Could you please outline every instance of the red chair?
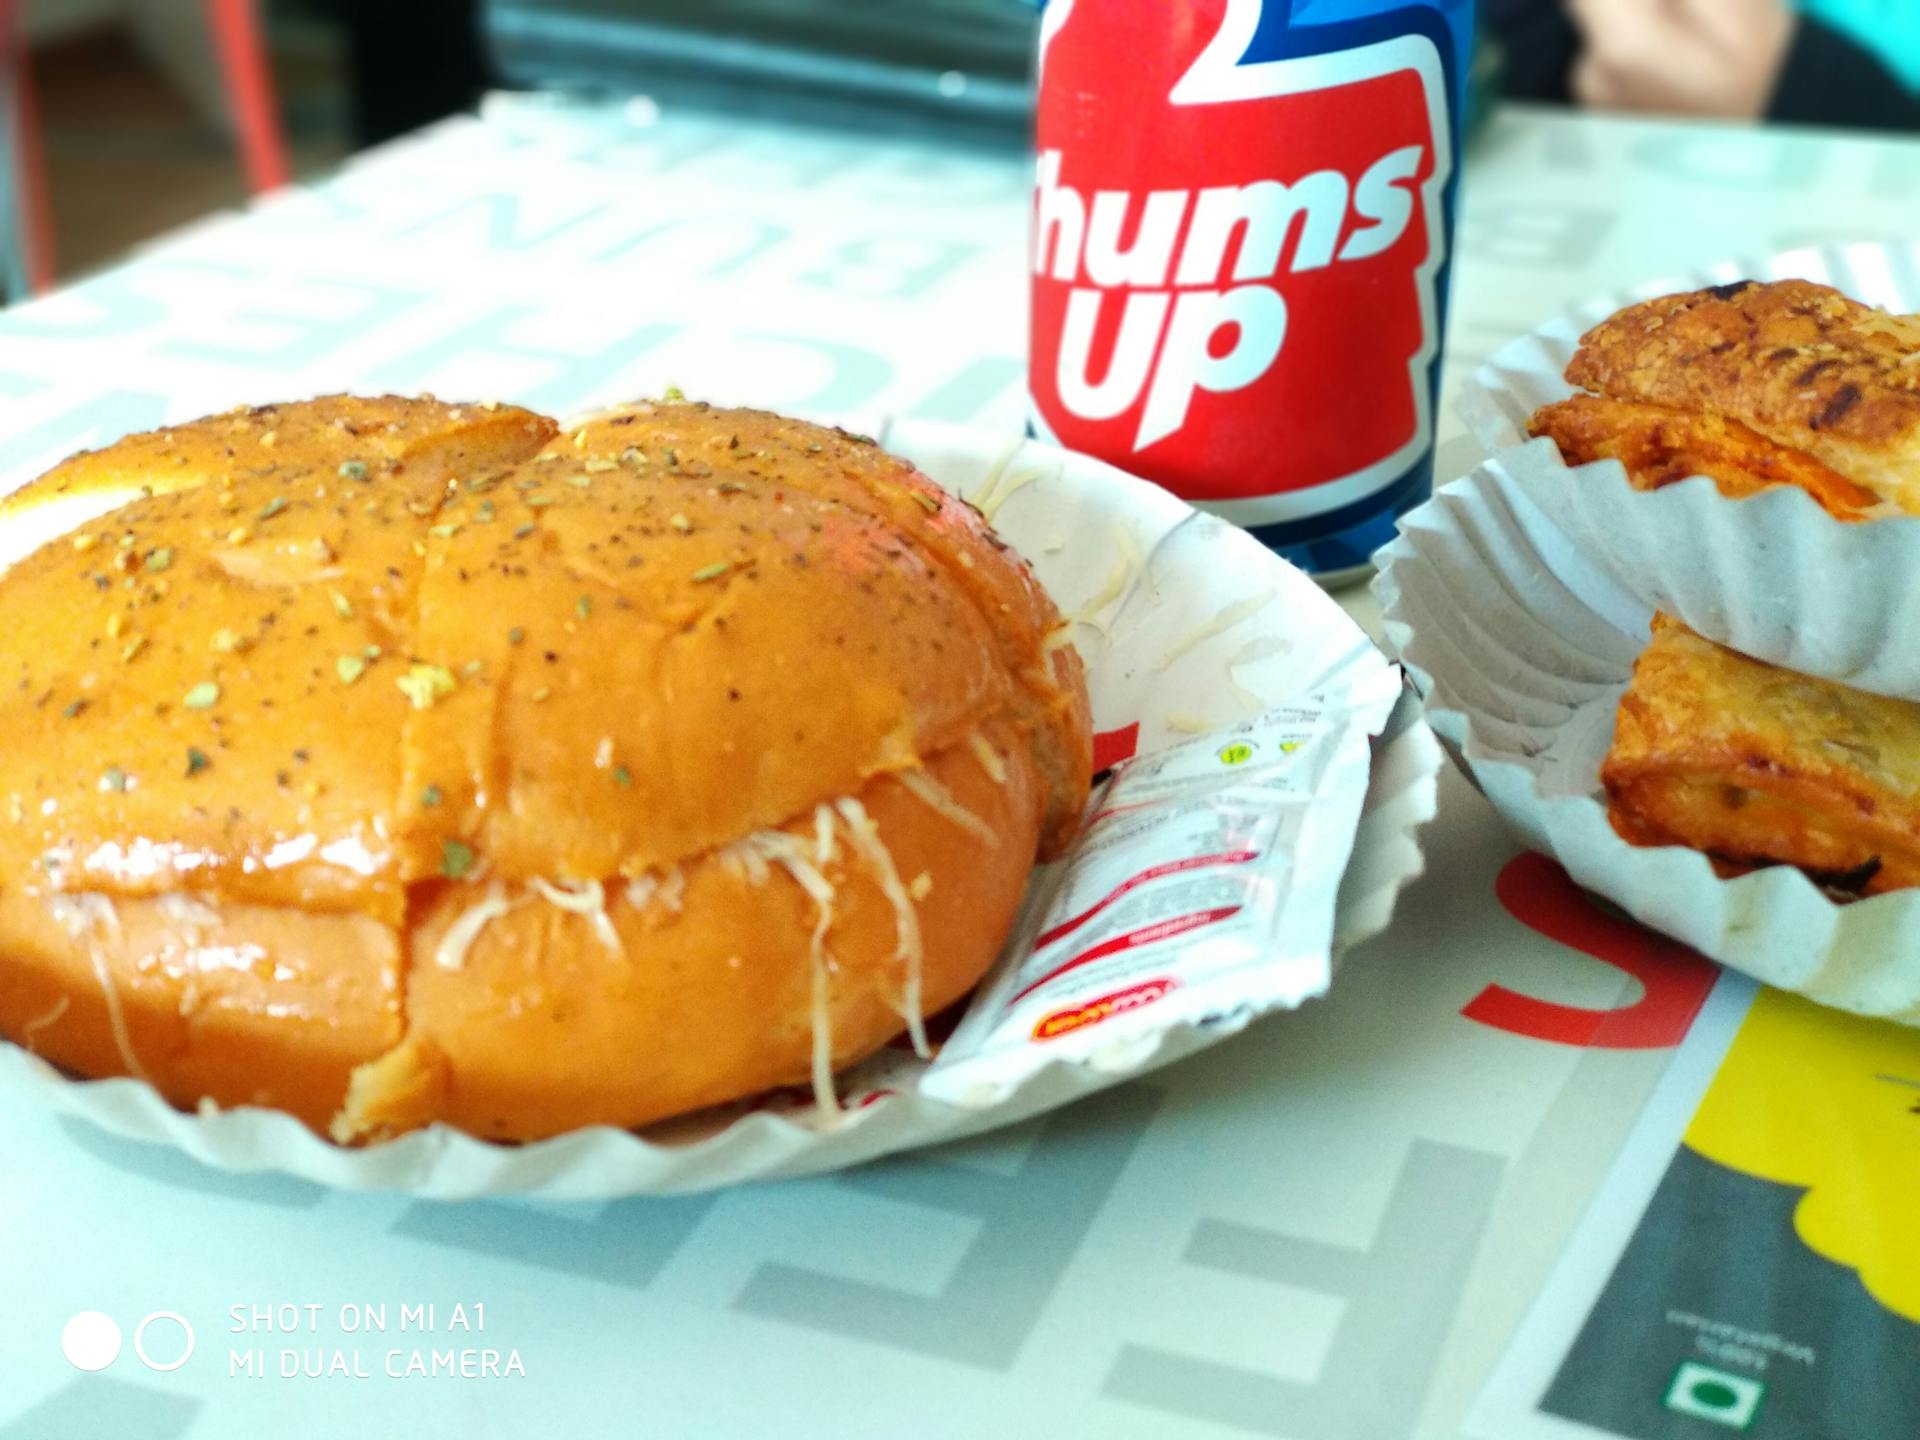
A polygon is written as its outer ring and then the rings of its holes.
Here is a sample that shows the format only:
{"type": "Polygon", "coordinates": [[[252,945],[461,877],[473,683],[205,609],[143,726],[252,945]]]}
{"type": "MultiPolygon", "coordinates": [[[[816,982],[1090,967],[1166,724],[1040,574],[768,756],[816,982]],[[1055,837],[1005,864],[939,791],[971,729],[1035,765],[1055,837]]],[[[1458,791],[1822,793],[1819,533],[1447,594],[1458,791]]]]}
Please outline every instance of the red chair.
{"type": "MultiPolygon", "coordinates": [[[[44,291],[53,284],[55,265],[51,214],[37,111],[34,103],[19,0],[0,0],[0,165],[0,245],[0,273],[14,290],[44,291]]],[[[205,0],[205,17],[217,51],[240,158],[251,190],[258,194],[288,183],[290,171],[271,73],[255,0],[205,0]]]]}
{"type": "Polygon", "coordinates": [[[254,0],[205,0],[208,23],[219,52],[238,147],[250,187],[257,194],[283,186],[291,177],[271,72],[254,0]]]}
{"type": "Polygon", "coordinates": [[[0,148],[0,189],[0,218],[0,282],[8,293],[44,290],[52,285],[54,266],[51,215],[47,195],[43,153],[17,0],[0,0],[0,148]]]}

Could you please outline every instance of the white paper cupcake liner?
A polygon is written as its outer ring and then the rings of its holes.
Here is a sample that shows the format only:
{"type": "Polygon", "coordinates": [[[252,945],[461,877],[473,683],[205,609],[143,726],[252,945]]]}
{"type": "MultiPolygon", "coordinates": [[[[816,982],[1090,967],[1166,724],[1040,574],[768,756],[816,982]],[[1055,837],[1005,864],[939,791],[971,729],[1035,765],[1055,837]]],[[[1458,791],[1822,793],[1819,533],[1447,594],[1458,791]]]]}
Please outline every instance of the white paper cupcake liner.
{"type": "MultiPolygon", "coordinates": [[[[1044,444],[904,420],[886,428],[882,442],[982,509],[1032,565],[1065,614],[1083,619],[1075,640],[1087,662],[1096,731],[1136,724],[1142,752],[1185,738],[1196,725],[1223,725],[1292,697],[1378,686],[1389,663],[1320,587],[1247,535],[1110,466],[1044,444]]],[[[853,1107],[839,1124],[816,1129],[810,1105],[708,1112],[636,1133],[601,1127],[519,1147],[486,1143],[439,1125],[365,1150],[334,1148],[284,1114],[256,1109],[198,1113],[175,1111],[147,1084],[129,1079],[77,1081],[18,1047],[0,1042],[0,1089],[20,1102],[49,1104],[125,1136],[174,1145],[205,1163],[232,1170],[279,1170],[339,1188],[393,1190],[442,1199],[509,1194],[581,1199],[691,1191],[753,1180],[823,1171],[1017,1122],[1191,1053],[1246,1028],[1250,1008],[1206,1023],[1173,1027],[1111,1066],[1054,1063],[989,1107],[941,1104],[915,1092],[921,1061],[891,1049],[843,1077],[842,1091],[853,1107]]],[[[1409,700],[1377,743],[1354,850],[1338,893],[1334,954],[1386,929],[1400,891],[1423,869],[1416,834],[1434,815],[1443,752],[1409,700]]],[[[34,534],[0,532],[0,557],[47,539],[47,517],[33,517],[34,534]]]]}
{"type": "Polygon", "coordinates": [[[1788,252],[1753,264],[1723,264],[1597,299],[1500,350],[1464,387],[1457,409],[1482,444],[1503,459],[1511,478],[1574,542],[1649,606],[1672,612],[1703,635],[1767,661],[1884,694],[1920,698],[1920,518],[1900,516],[1859,523],[1839,522],[1801,490],[1779,486],[1746,499],[1727,499],[1708,478],[1695,477],[1650,493],[1635,491],[1617,460],[1569,468],[1550,440],[1527,440],[1526,421],[1537,408],[1575,394],[1562,375],[1584,332],[1624,306],[1646,298],[1743,278],[1816,280],[1896,313],[1920,311],[1920,245],[1859,244],[1788,252]]]}
{"type": "Polygon", "coordinates": [[[1445,488],[1403,522],[1403,535],[1382,553],[1376,585],[1388,639],[1423,696],[1428,720],[1523,842],[1553,855],[1577,882],[1615,902],[1645,923],[1763,981],[1852,1012],[1920,1024],[1920,891],[1899,892],[1838,905],[1796,869],[1777,867],[1723,880],[1705,856],[1687,848],[1631,846],[1609,824],[1599,779],[1619,700],[1647,638],[1651,611],[1577,541],[1558,529],[1509,459],[1496,459],[1445,488]]]}

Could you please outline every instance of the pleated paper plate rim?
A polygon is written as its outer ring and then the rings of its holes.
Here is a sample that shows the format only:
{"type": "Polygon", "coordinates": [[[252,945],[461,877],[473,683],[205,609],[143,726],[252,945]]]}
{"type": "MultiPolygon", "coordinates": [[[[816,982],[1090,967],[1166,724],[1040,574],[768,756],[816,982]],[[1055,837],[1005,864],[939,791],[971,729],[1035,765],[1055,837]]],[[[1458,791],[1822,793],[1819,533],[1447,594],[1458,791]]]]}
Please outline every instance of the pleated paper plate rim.
{"type": "Polygon", "coordinates": [[[1613,713],[1646,638],[1651,609],[1562,531],[1501,456],[1444,488],[1404,520],[1401,536],[1381,553],[1375,582],[1389,647],[1407,668],[1433,728],[1522,841],[1555,857],[1577,882],[1614,902],[1646,924],[1762,981],[1856,1013],[1920,1024],[1920,891],[1900,892],[1838,905],[1795,868],[1777,867],[1723,879],[1705,856],[1688,848],[1631,846],[1612,829],[1600,792],[1597,762],[1611,736],[1613,713]]]}
{"type": "MultiPolygon", "coordinates": [[[[134,1139],[170,1145],[217,1169],[284,1172],[340,1189],[396,1191],[439,1200],[515,1194],[579,1200],[686,1191],[831,1170],[1021,1121],[1199,1050],[1247,1027],[1252,1010],[1199,1025],[1176,1025],[1110,1068],[1055,1062],[989,1108],[960,1108],[902,1092],[851,1113],[837,1129],[817,1130],[773,1110],[748,1111],[716,1131],[674,1142],[671,1123],[644,1135],[600,1126],[521,1146],[492,1144],[439,1125],[363,1150],[332,1147],[286,1114],[262,1109],[179,1111],[142,1080],[76,1080],[18,1046],[0,1042],[0,1088],[134,1139]]],[[[1097,726],[1136,719],[1143,750],[1183,738],[1151,704],[1161,694],[1149,656],[1167,653],[1169,638],[1192,629],[1191,607],[1230,585],[1239,596],[1264,585],[1274,597],[1260,617],[1272,643],[1252,658],[1238,659],[1245,632],[1196,645],[1180,660],[1183,707],[1223,724],[1248,712],[1234,697],[1264,683],[1264,701],[1379,682],[1388,662],[1335,602],[1313,582],[1250,537],[1105,464],[1034,441],[903,419],[880,428],[883,443],[986,511],[1029,560],[1067,614],[1103,589],[1124,528],[1145,557],[1145,567],[1105,611],[1110,628],[1139,632],[1125,654],[1088,654],[1089,667],[1115,666],[1104,689],[1139,707],[1126,716],[1095,714],[1097,726]]],[[[1423,871],[1417,832],[1434,817],[1443,751],[1409,698],[1376,746],[1369,790],[1338,901],[1334,951],[1338,955],[1388,928],[1400,892],[1423,871]]]]}
{"type": "Polygon", "coordinates": [[[1746,278],[1816,280],[1898,313],[1920,310],[1920,245],[1860,244],[1790,251],[1753,263],[1728,263],[1670,277],[1595,299],[1502,348],[1465,385],[1456,408],[1487,451],[1500,455],[1512,476],[1569,537],[1647,605],[1676,615],[1703,635],[1777,665],[1902,698],[1920,698],[1920,517],[1893,516],[1864,523],[1839,522],[1798,488],[1779,486],[1737,501],[1721,495],[1711,480],[1699,476],[1649,493],[1635,490],[1618,460],[1568,467],[1550,439],[1528,440],[1525,423],[1534,410],[1575,393],[1561,376],[1585,330],[1635,300],[1746,278]]]}

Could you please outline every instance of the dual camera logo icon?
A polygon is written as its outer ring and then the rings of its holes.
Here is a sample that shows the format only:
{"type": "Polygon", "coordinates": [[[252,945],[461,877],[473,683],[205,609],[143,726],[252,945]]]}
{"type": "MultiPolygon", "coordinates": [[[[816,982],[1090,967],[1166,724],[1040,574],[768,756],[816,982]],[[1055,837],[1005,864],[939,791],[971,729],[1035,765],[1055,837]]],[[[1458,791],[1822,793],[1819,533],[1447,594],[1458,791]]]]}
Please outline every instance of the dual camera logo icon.
{"type": "MultiPolygon", "coordinates": [[[[160,1311],[147,1314],[134,1329],[133,1349],[140,1362],[150,1370],[163,1373],[177,1370],[192,1357],[197,1339],[188,1319],[174,1311],[160,1311]]],[[[124,1345],[121,1329],[112,1317],[100,1311],[85,1311],[75,1314],[61,1330],[61,1348],[66,1359],[79,1370],[93,1372],[104,1371],[118,1359],[124,1345]]]]}

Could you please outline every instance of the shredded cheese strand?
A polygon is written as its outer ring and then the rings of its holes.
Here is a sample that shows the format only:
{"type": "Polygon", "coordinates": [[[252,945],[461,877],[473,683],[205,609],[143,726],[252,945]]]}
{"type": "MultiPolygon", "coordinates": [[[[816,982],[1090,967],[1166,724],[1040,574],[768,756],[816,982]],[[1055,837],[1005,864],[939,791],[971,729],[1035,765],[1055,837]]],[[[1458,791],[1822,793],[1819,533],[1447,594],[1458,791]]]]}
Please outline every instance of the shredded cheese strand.
{"type": "Polygon", "coordinates": [[[1111,526],[1118,552],[1105,584],[1099,592],[1068,618],[1070,623],[1085,625],[1107,634],[1109,628],[1097,618],[1107,607],[1123,597],[1144,570],[1144,562],[1137,538],[1124,526],[1116,522],[1111,526]]]}
{"type": "Polygon", "coordinates": [[[124,1010],[104,953],[97,940],[97,930],[107,929],[117,938],[120,932],[117,912],[108,897],[89,893],[76,896],[55,895],[49,902],[54,918],[71,937],[84,941],[92,971],[101,987],[111,1035],[122,1060],[131,1076],[150,1083],[151,1078],[134,1052],[124,1010]]]}
{"type": "Polygon", "coordinates": [[[822,910],[815,926],[814,943],[810,944],[811,981],[810,988],[810,1019],[812,1038],[811,1061],[811,1081],[815,1096],[816,1107],[826,1115],[838,1117],[842,1111],[835,1086],[832,1061],[831,975],[823,941],[826,926],[830,918],[829,912],[822,910]]]}
{"type": "Polygon", "coordinates": [[[992,495],[984,497],[979,507],[987,523],[992,524],[1000,510],[1018,491],[1042,478],[1046,472],[1037,469],[1021,472],[1008,478],[1003,485],[997,487],[992,495]]]}
{"type": "Polygon", "coordinates": [[[1129,578],[1128,562],[1124,556],[1116,557],[1103,588],[1076,612],[1067,617],[1071,623],[1088,626],[1105,632],[1108,628],[1096,617],[1123,594],[1129,578]]]}
{"type": "Polygon", "coordinates": [[[618,934],[605,910],[604,887],[599,880],[591,880],[561,884],[551,883],[540,877],[533,877],[529,883],[547,902],[564,911],[589,918],[596,937],[602,945],[615,955],[624,955],[618,934]]]}
{"type": "Polygon", "coordinates": [[[1005,785],[1008,774],[1004,758],[982,734],[975,730],[968,735],[969,748],[990,778],[996,783],[1005,785]]]}
{"type": "Polygon", "coordinates": [[[741,854],[747,880],[756,887],[763,886],[767,883],[770,873],[763,850],[765,843],[757,835],[747,837],[750,842],[759,842],[746,845],[741,854]]]}
{"type": "Polygon", "coordinates": [[[29,1053],[34,1053],[38,1033],[58,1022],[67,1012],[72,1004],[69,996],[61,995],[46,1014],[26,1022],[22,1027],[22,1038],[29,1053]]]}
{"type": "Polygon", "coordinates": [[[118,916],[110,898],[94,893],[59,894],[48,897],[48,908],[55,921],[71,938],[81,939],[101,928],[109,929],[117,938],[119,932],[118,916]]]}
{"type": "Polygon", "coordinates": [[[1068,648],[1072,645],[1071,634],[1071,627],[1074,622],[1070,620],[1064,620],[1046,633],[1042,641],[1041,649],[1043,655],[1050,656],[1060,650],[1068,648]]]}
{"type": "Polygon", "coordinates": [[[1265,608],[1277,596],[1277,590],[1270,589],[1224,608],[1210,621],[1191,633],[1166,653],[1157,664],[1157,670],[1164,670],[1196,647],[1236,626],[1265,608]]]}
{"type": "Polygon", "coordinates": [[[1228,666],[1226,673],[1226,684],[1235,696],[1250,713],[1259,713],[1268,708],[1263,698],[1238,680],[1234,673],[1233,666],[1228,666]]]}
{"type": "Polygon", "coordinates": [[[824,944],[833,919],[834,889],[825,875],[807,859],[798,841],[782,832],[770,832],[786,842],[773,857],[816,904],[816,921],[810,936],[809,949],[811,976],[812,1080],[817,1107],[825,1114],[835,1116],[842,1112],[833,1078],[832,1051],[831,975],[835,966],[824,944]]]}
{"type": "Polygon", "coordinates": [[[203,926],[211,926],[219,924],[222,918],[220,912],[210,904],[186,892],[175,891],[160,895],[158,903],[163,914],[176,923],[203,926]]]}
{"type": "Polygon", "coordinates": [[[866,860],[874,872],[876,882],[896,913],[896,958],[902,962],[904,972],[901,1014],[907,1025],[915,1054],[925,1060],[933,1057],[926,1035],[922,1005],[923,950],[917,911],[898,874],[891,854],[878,836],[877,827],[859,800],[853,797],[844,797],[834,802],[856,851],[866,860]]]}
{"type": "Polygon", "coordinates": [[[835,818],[833,809],[829,804],[821,803],[815,807],[815,864],[822,869],[833,861],[835,854],[835,818]]]}
{"type": "Polygon", "coordinates": [[[1236,671],[1241,667],[1288,654],[1292,648],[1291,644],[1280,636],[1266,634],[1249,640],[1227,660],[1225,667],[1227,685],[1250,711],[1259,712],[1269,708],[1264,697],[1239,680],[1236,671]]]}
{"type": "MultiPolygon", "coordinates": [[[[158,896],[158,907],[165,916],[180,928],[188,944],[197,946],[205,942],[205,931],[220,924],[222,917],[219,911],[209,904],[188,893],[175,891],[158,896]]],[[[186,1004],[187,997],[183,996],[182,1005],[186,1004]]],[[[190,1013],[183,1009],[182,1014],[190,1013]]]]}
{"type": "Polygon", "coordinates": [[[682,909],[682,901],[685,885],[684,874],[677,864],[669,867],[659,888],[658,899],[672,914],[679,914],[682,909]]]}
{"type": "Polygon", "coordinates": [[[994,495],[1007,468],[1017,453],[1026,444],[1026,436],[1020,435],[1007,444],[997,456],[980,488],[970,500],[984,514],[989,513],[987,507],[992,504],[994,495]]]}
{"type": "MultiPolygon", "coordinates": [[[[1148,579],[1151,585],[1151,577],[1148,573],[1146,559],[1141,549],[1138,538],[1130,527],[1120,522],[1114,522],[1112,528],[1119,550],[1137,576],[1148,579]]],[[[1152,585],[1151,598],[1157,602],[1159,598],[1158,585],[1152,585]]]]}
{"type": "Polygon", "coordinates": [[[997,846],[998,837],[988,824],[958,802],[947,788],[922,767],[897,773],[895,777],[908,790],[935,812],[974,836],[990,847],[997,846]]]}
{"type": "Polygon", "coordinates": [[[117,1048],[130,1073],[138,1079],[152,1083],[150,1077],[134,1053],[123,1007],[104,956],[98,944],[89,939],[87,949],[92,968],[101,986],[111,1033],[117,1048]]]}
{"type": "MultiPolygon", "coordinates": [[[[817,1106],[823,1115],[837,1116],[843,1112],[834,1083],[831,996],[831,977],[837,967],[824,943],[833,920],[834,887],[820,866],[809,860],[805,841],[785,831],[769,829],[750,833],[729,845],[723,858],[732,860],[743,877],[757,877],[752,883],[763,883],[770,873],[769,862],[780,865],[816,906],[816,920],[809,939],[811,1050],[811,1078],[817,1106]]],[[[823,806],[816,809],[816,825],[823,809],[830,827],[833,812],[823,806]]]]}
{"type": "Polygon", "coordinates": [[[434,956],[436,964],[443,970],[456,971],[463,969],[470,948],[488,924],[512,910],[517,902],[508,899],[500,882],[492,881],[484,898],[463,912],[448,928],[435,948],[434,956]]]}

